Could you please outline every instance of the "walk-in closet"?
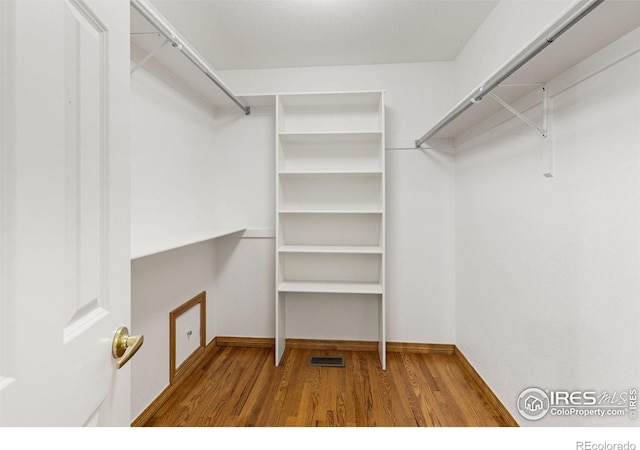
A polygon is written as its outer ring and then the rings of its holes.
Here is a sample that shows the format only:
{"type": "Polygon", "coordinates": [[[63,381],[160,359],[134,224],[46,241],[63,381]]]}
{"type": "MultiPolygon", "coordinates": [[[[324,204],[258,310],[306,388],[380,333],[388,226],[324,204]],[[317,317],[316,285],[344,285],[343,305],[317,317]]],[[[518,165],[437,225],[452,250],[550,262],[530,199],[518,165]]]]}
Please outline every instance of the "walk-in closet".
{"type": "Polygon", "coordinates": [[[74,0],[38,2],[0,1],[1,44],[0,253],[0,425],[219,427],[376,426],[638,428],[637,395],[640,376],[640,0],[485,1],[289,0],[74,0]],[[54,413],[63,395],[66,414],[54,413]]]}

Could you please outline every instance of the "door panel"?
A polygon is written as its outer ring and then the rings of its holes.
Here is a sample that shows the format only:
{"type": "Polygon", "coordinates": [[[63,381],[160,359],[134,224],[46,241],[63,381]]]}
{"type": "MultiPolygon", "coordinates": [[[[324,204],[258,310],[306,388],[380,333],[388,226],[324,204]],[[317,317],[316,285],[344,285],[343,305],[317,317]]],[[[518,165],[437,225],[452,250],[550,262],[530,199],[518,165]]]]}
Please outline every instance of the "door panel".
{"type": "Polygon", "coordinates": [[[102,132],[108,132],[105,113],[107,109],[106,101],[105,82],[107,78],[104,29],[92,12],[75,3],[67,3],[65,22],[66,42],[66,127],[67,165],[66,169],[67,229],[67,293],[65,339],[72,338],[93,325],[108,313],[105,303],[105,290],[103,272],[104,250],[108,244],[106,240],[104,219],[106,195],[108,191],[105,162],[107,152],[102,132]]]}
{"type": "Polygon", "coordinates": [[[126,426],[130,425],[129,368],[116,369],[110,348],[117,327],[129,324],[130,315],[128,98],[129,90],[129,3],[123,0],[52,0],[48,1],[4,1],[0,7],[3,24],[4,53],[2,69],[3,93],[11,93],[11,99],[1,108],[7,134],[1,148],[3,182],[0,191],[3,200],[0,269],[0,305],[3,315],[3,328],[0,346],[0,425],[82,426],[87,425],[126,426]]]}

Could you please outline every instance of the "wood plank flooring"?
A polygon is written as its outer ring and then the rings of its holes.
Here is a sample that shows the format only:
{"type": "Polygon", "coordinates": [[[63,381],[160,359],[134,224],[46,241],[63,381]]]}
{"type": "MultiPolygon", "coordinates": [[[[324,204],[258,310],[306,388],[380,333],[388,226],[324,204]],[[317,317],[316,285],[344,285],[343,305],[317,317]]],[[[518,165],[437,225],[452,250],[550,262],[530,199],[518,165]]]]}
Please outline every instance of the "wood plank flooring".
{"type": "Polygon", "coordinates": [[[317,351],[302,349],[287,349],[281,366],[275,367],[273,350],[268,348],[216,347],[211,359],[191,376],[145,425],[159,427],[339,427],[496,426],[508,426],[511,422],[500,414],[489,402],[475,382],[468,376],[454,356],[441,354],[387,353],[387,371],[382,371],[377,353],[361,351],[317,351]],[[319,354],[345,357],[346,364],[344,368],[307,366],[309,356],[319,354]]]}

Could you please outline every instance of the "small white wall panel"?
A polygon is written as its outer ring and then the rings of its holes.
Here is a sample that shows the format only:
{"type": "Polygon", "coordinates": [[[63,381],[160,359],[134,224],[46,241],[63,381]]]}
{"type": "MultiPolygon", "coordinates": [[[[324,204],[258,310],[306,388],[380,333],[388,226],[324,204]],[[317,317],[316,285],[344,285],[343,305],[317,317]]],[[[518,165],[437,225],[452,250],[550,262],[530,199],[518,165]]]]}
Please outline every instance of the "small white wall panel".
{"type": "Polygon", "coordinates": [[[341,93],[327,94],[317,93],[280,96],[280,111],[278,117],[279,124],[278,132],[334,132],[357,131],[381,131],[383,124],[380,112],[380,93],[365,92],[367,93],[341,93]]]}
{"type": "Polygon", "coordinates": [[[352,282],[365,282],[374,283],[379,282],[380,273],[380,255],[364,253],[365,254],[327,252],[325,253],[296,253],[280,254],[280,258],[282,281],[352,282]]]}
{"type": "Polygon", "coordinates": [[[286,335],[293,337],[303,336],[307,339],[324,340],[360,340],[375,341],[379,338],[378,325],[378,313],[377,308],[372,308],[371,301],[375,301],[376,296],[369,293],[359,294],[355,293],[345,294],[339,293],[287,292],[286,310],[287,314],[286,335]],[[322,320],[318,318],[327,318],[322,320]]]}
{"type": "Polygon", "coordinates": [[[290,175],[281,173],[280,180],[281,187],[280,192],[280,203],[281,211],[334,211],[382,211],[382,178],[381,173],[354,173],[341,174],[304,174],[290,175]]]}
{"type": "Polygon", "coordinates": [[[200,304],[197,304],[176,318],[176,327],[175,354],[176,358],[174,367],[179,368],[190,355],[200,347],[200,321],[201,309],[200,304]]]}
{"type": "Polygon", "coordinates": [[[281,361],[286,343],[286,331],[292,327],[286,325],[286,310],[288,301],[300,302],[301,295],[311,302],[310,315],[323,303],[326,308],[356,295],[367,297],[378,302],[378,339],[380,343],[381,367],[385,369],[385,311],[384,288],[385,281],[384,238],[385,183],[384,172],[384,105],[382,91],[345,93],[280,95],[277,100],[276,147],[276,211],[276,365],[281,361]],[[326,302],[331,297],[335,302],[326,302]]]}
{"type": "Polygon", "coordinates": [[[280,225],[279,234],[280,244],[286,246],[312,245],[317,246],[357,246],[382,247],[382,230],[380,214],[376,213],[365,214],[359,213],[328,213],[326,214],[280,214],[280,225]]]}
{"type": "Polygon", "coordinates": [[[382,171],[381,162],[380,132],[346,133],[279,133],[279,149],[278,160],[281,170],[286,172],[307,171],[347,171],[351,170],[382,171]]]}

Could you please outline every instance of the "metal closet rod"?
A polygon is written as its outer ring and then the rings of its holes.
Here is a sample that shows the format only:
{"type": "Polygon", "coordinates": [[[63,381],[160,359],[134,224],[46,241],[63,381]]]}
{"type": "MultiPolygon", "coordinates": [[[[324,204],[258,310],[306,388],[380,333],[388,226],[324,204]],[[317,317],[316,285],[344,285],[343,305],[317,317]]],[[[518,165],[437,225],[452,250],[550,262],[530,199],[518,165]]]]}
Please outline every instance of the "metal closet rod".
{"type": "Polygon", "coordinates": [[[542,37],[527,47],[498,72],[486,81],[453,108],[447,115],[422,137],[415,141],[415,146],[419,147],[430,138],[453,121],[473,105],[479,102],[490,92],[534,57],[553,42],[561,35],[603,2],[605,0],[587,0],[575,10],[570,11],[561,18],[555,22],[542,33],[542,37]]]}
{"type": "Polygon", "coordinates": [[[237,106],[241,108],[246,115],[250,115],[250,107],[244,105],[238,98],[216,75],[213,70],[189,45],[184,38],[179,35],[162,16],[143,0],[131,0],[132,6],[162,34],[167,39],[172,43],[172,46],[178,49],[234,102],[237,106]]]}

